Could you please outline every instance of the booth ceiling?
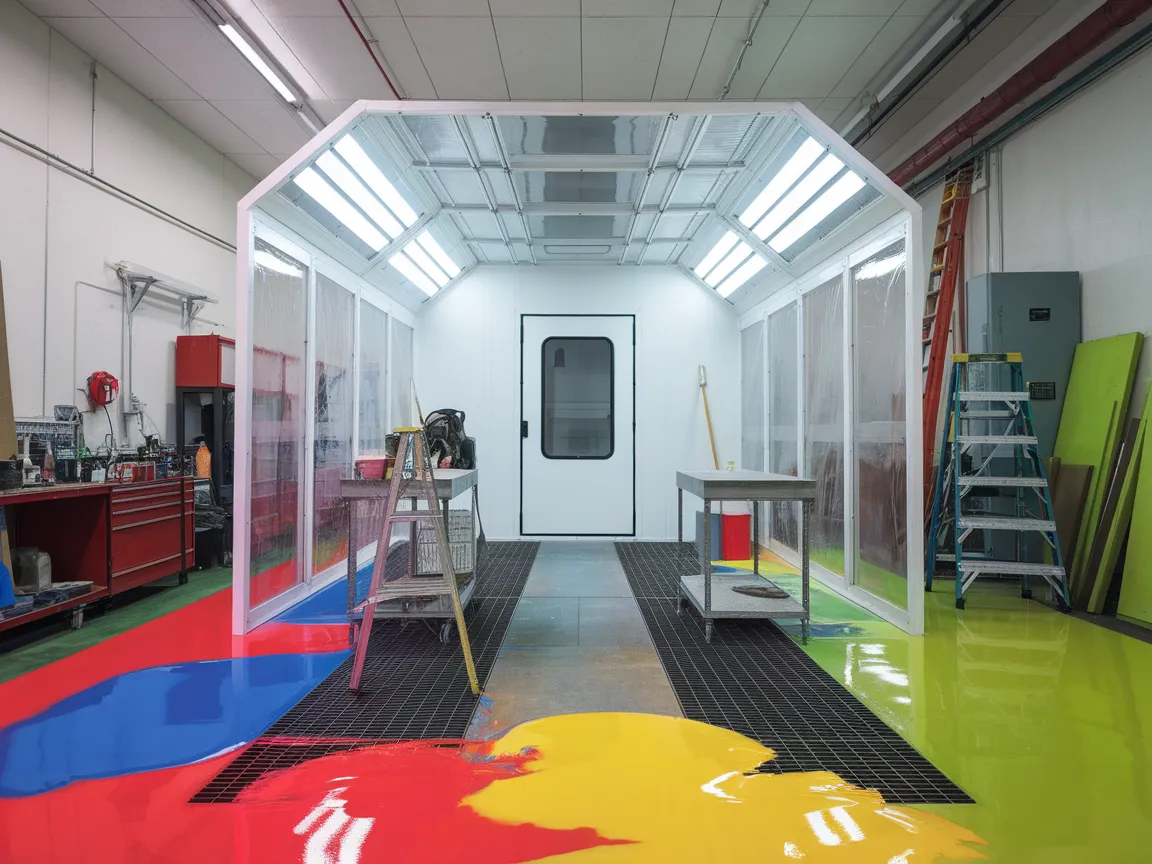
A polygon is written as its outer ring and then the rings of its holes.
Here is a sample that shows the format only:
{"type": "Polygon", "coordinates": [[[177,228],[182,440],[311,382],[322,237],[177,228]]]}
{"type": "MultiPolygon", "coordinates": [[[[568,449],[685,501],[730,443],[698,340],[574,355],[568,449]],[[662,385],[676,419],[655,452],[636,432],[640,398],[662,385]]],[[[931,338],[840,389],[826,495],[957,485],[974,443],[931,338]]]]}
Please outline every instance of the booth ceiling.
{"type": "Polygon", "coordinates": [[[573,115],[407,113],[366,111],[325,138],[319,149],[284,173],[260,202],[261,208],[357,273],[380,276],[430,297],[476,266],[582,264],[631,266],[674,265],[726,298],[774,273],[795,277],[814,261],[814,252],[882,194],[869,178],[870,165],[857,158],[852,168],[843,141],[810,129],[792,107],[775,105],[757,113],[573,115]]]}

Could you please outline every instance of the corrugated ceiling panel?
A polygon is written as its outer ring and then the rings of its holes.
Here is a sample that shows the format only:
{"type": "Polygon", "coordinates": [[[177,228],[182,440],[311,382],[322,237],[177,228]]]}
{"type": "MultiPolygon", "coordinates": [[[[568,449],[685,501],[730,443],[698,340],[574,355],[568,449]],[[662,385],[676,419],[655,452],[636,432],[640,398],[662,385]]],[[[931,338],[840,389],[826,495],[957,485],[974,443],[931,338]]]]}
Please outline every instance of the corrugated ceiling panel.
{"type": "Polygon", "coordinates": [[[684,154],[688,138],[698,118],[690,116],[677,116],[662,153],[659,164],[663,165],[667,164],[676,165],[684,154]]]}
{"type": "Polygon", "coordinates": [[[562,172],[518,171],[512,175],[523,203],[601,203],[634,202],[644,175],[637,172],[598,172],[594,171],[562,172]]]}
{"type": "Polygon", "coordinates": [[[720,171],[695,171],[683,173],[670,202],[674,205],[701,205],[709,201],[714,194],[714,189],[722,175],[720,171]]]}
{"type": "Polygon", "coordinates": [[[486,200],[476,174],[470,171],[445,170],[436,172],[436,177],[451,199],[444,204],[474,205],[486,205],[486,200]]]}
{"type": "Polygon", "coordinates": [[[468,155],[456,128],[454,118],[446,115],[404,115],[400,120],[416,140],[430,162],[441,162],[468,163],[468,155]]]}
{"type": "Polygon", "coordinates": [[[651,116],[632,117],[570,116],[530,116],[526,117],[502,116],[497,118],[506,147],[511,155],[633,155],[650,153],[663,118],[651,116]]]}
{"type": "Polygon", "coordinates": [[[692,163],[713,163],[734,161],[737,153],[742,151],[749,131],[759,118],[747,115],[734,115],[732,116],[713,116],[692,159],[692,163]]]}

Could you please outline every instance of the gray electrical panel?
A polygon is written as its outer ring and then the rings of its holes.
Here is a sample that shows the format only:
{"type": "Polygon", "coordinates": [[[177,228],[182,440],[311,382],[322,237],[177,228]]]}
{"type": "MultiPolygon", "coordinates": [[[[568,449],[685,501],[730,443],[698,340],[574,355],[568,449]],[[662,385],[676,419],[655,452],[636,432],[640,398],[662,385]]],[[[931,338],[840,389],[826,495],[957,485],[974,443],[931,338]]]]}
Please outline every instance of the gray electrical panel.
{"type": "Polygon", "coordinates": [[[1041,458],[1049,458],[1052,454],[1076,345],[1081,341],[1081,289],[1079,272],[1021,272],[987,274],[968,280],[966,287],[968,351],[975,353],[997,353],[1020,352],[1023,356],[1023,372],[1031,394],[1031,406],[1041,458]]]}

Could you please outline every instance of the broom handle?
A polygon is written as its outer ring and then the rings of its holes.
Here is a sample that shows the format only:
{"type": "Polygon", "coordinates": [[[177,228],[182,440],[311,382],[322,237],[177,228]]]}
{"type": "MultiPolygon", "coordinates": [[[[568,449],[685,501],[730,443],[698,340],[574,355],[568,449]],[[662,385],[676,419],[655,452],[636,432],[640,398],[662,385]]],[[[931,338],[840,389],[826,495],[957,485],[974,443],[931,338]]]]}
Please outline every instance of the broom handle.
{"type": "Polygon", "coordinates": [[[714,464],[715,470],[720,470],[718,456],[710,414],[706,390],[706,384],[701,383],[701,389],[710,443],[714,464]]]}

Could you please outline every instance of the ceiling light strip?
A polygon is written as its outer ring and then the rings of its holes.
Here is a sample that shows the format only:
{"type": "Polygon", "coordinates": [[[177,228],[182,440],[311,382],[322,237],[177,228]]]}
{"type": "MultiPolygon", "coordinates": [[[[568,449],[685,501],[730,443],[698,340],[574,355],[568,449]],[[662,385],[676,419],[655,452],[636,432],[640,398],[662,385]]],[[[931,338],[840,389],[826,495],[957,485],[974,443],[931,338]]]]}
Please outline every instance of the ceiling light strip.
{"type": "Polygon", "coordinates": [[[241,33],[231,24],[225,23],[218,25],[220,31],[239,51],[249,63],[287,102],[294,103],[298,101],[295,93],[260,55],[241,33]]]}
{"type": "Polygon", "coordinates": [[[392,240],[404,232],[404,227],[380,201],[356,176],[334,152],[329,149],[316,160],[316,166],[370,218],[381,231],[392,240]]]}
{"type": "Polygon", "coordinates": [[[396,188],[384,175],[355,139],[350,135],[345,135],[334,145],[336,150],[376,195],[396,216],[405,227],[409,227],[418,220],[417,214],[396,188]]]}
{"type": "Polygon", "coordinates": [[[418,243],[410,243],[405,247],[404,252],[420,269],[440,287],[444,287],[451,279],[431,258],[418,243]]]}
{"type": "Polygon", "coordinates": [[[740,242],[704,279],[705,283],[711,287],[715,287],[721,282],[732,272],[754,254],[748,243],[740,242]]]}
{"type": "Polygon", "coordinates": [[[397,270],[409,281],[429,296],[435,295],[440,288],[420,269],[405,252],[401,251],[392,256],[389,260],[389,264],[397,270]]]}
{"type": "Polygon", "coordinates": [[[759,255],[754,253],[752,257],[748,260],[729,277],[717,286],[717,293],[722,297],[727,298],[738,288],[759,272],[767,265],[767,261],[759,255]]]}
{"type": "Polygon", "coordinates": [[[769,244],[774,251],[782,253],[804,235],[814,228],[840,206],[865,186],[865,181],[852,171],[848,171],[777,234],[769,244]]]}
{"type": "Polygon", "coordinates": [[[429,232],[425,231],[417,237],[417,241],[447,275],[451,279],[459,275],[461,269],[429,232]]]}
{"type": "Polygon", "coordinates": [[[292,180],[295,184],[318,203],[342,224],[354,233],[377,253],[387,245],[387,238],[365,217],[312,167],[307,167],[292,180]]]}
{"type": "Polygon", "coordinates": [[[709,273],[731,249],[737,245],[739,239],[735,232],[728,231],[712,248],[696,266],[693,271],[699,278],[704,279],[709,273]]]}
{"type": "Polygon", "coordinates": [[[753,233],[762,240],[766,240],[774,234],[830,181],[843,169],[843,162],[833,154],[828,153],[796,184],[792,190],[771,209],[763,219],[754,226],[753,233]]]}
{"type": "Polygon", "coordinates": [[[741,222],[747,227],[752,228],[764,215],[808,170],[825,151],[823,146],[810,137],[807,138],[739,217],[741,222]]]}

